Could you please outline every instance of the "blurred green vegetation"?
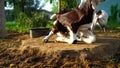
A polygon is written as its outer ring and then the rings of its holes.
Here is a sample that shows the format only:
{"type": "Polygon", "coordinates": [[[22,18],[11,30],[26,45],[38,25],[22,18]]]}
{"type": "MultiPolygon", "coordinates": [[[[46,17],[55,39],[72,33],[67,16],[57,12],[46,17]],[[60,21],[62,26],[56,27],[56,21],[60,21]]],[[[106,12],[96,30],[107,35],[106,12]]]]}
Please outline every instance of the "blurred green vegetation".
{"type": "MultiPolygon", "coordinates": [[[[39,22],[39,19],[37,22],[38,22],[36,26],[36,22],[34,22],[33,23],[33,19],[29,18],[24,18],[26,19],[25,22],[6,22],[6,28],[8,32],[13,32],[24,33],[28,33],[30,28],[33,28],[37,26],[40,27],[42,27],[44,26],[40,24],[44,23],[46,25],[44,27],[49,28],[51,29],[53,25],[53,21],[49,21],[39,22]]],[[[120,29],[120,21],[108,21],[108,25],[107,23],[106,28],[110,30],[115,29],[120,29]]],[[[34,20],[35,20],[35,19],[34,18],[34,20]]]]}
{"type": "MultiPolygon", "coordinates": [[[[50,16],[49,12],[41,12],[41,10],[37,11],[38,10],[32,11],[34,10],[23,10],[28,12],[26,12],[20,11],[22,12],[17,13],[16,20],[15,18],[14,22],[6,22],[6,28],[8,32],[12,32],[10,31],[14,32],[23,33],[27,33],[30,31],[28,30],[32,28],[41,27],[52,28],[53,22],[53,20],[50,20],[49,17],[50,16]]],[[[106,24],[107,29],[120,29],[120,8],[119,10],[117,3],[116,5],[112,5],[110,9],[111,13],[111,16],[110,14],[109,19],[107,25],[106,24]]],[[[77,0],[74,0],[71,4],[71,1],[67,0],[61,0],[62,2],[61,6],[63,11],[64,9],[68,8],[68,10],[72,10],[75,6],[76,8],[77,2],[77,0]]],[[[54,11],[52,12],[57,12],[57,3],[56,1],[54,5],[53,3],[53,9],[54,11]]],[[[8,19],[10,18],[8,17],[7,17],[8,19]]]]}
{"type": "Polygon", "coordinates": [[[116,21],[112,20],[114,21],[108,21],[107,25],[106,26],[107,29],[120,29],[120,21],[116,21]]]}
{"type": "MultiPolygon", "coordinates": [[[[61,5],[59,6],[61,6],[61,10],[67,9],[65,10],[71,10],[77,7],[79,0],[59,0],[61,1],[61,5]]],[[[52,10],[55,14],[56,13],[58,12],[58,0],[46,0],[44,1],[49,2],[53,5],[52,10]]]]}
{"type": "Polygon", "coordinates": [[[33,16],[31,17],[27,16],[25,13],[21,12],[18,17],[16,21],[17,22],[6,22],[6,28],[8,32],[13,32],[24,33],[28,33],[31,28],[35,28],[42,27],[51,28],[52,26],[50,19],[49,21],[49,16],[45,15],[41,15],[43,14],[37,12],[33,13],[33,16]]]}

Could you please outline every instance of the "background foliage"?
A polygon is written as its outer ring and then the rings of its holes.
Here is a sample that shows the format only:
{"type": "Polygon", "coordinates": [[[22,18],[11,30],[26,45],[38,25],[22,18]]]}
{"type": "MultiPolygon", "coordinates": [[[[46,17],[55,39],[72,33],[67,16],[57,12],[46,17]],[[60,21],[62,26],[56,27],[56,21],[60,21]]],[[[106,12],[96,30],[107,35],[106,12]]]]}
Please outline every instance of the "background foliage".
{"type": "MultiPolygon", "coordinates": [[[[34,5],[34,0],[6,0],[6,1],[10,1],[9,2],[14,4],[14,10],[10,11],[6,11],[6,13],[9,12],[7,13],[12,15],[7,15],[6,17],[7,21],[6,25],[7,31],[13,31],[21,33],[25,33],[30,31],[29,30],[30,28],[43,27],[51,28],[52,27],[52,23],[54,21],[49,19],[50,14],[48,13],[47,15],[46,12],[42,13],[41,10],[43,10],[42,7],[44,7],[45,3],[43,3],[41,4],[41,1],[42,0],[39,0],[39,3],[38,0],[35,0],[36,2],[34,5]],[[39,8],[39,9],[36,8],[39,6],[39,8]],[[38,4],[40,4],[42,5],[38,6],[40,5],[38,4]]],[[[116,5],[112,5],[110,9],[111,13],[110,17],[109,15],[109,20],[107,26],[107,28],[120,28],[120,21],[117,20],[120,19],[120,8],[119,10],[117,3],[116,5]]],[[[68,10],[72,10],[77,6],[80,1],[81,0],[61,0],[61,10],[67,9],[68,10]]],[[[54,12],[52,13],[57,13],[58,11],[58,0],[46,0],[44,1],[52,3],[53,7],[52,8],[52,12],[50,13],[54,12]]]]}
{"type": "Polygon", "coordinates": [[[110,9],[111,13],[111,17],[110,15],[109,18],[112,22],[113,21],[117,20],[117,18],[120,18],[120,9],[118,8],[118,4],[114,5],[112,5],[110,9]]]}

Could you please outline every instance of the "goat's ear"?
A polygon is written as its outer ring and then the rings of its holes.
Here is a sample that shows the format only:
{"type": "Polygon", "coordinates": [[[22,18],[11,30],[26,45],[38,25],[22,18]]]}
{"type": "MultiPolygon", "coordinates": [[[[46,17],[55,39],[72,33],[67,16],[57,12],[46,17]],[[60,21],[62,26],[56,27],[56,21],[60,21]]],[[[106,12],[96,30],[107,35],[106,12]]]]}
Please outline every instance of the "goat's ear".
{"type": "Polygon", "coordinates": [[[100,10],[95,13],[98,15],[98,16],[102,14],[102,11],[100,10]]]}

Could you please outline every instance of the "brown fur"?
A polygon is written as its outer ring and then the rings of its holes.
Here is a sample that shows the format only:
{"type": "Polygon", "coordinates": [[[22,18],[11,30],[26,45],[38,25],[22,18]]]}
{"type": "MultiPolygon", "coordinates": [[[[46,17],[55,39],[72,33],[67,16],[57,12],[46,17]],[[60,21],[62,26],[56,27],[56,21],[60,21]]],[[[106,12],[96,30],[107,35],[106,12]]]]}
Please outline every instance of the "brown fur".
{"type": "Polygon", "coordinates": [[[68,30],[67,29],[66,27],[68,26],[72,29],[74,33],[76,33],[79,27],[84,24],[89,23],[93,22],[92,21],[92,18],[94,10],[92,9],[91,0],[88,0],[84,6],[85,7],[81,9],[77,8],[75,10],[62,14],[58,13],[60,14],[57,14],[57,22],[53,27],[53,31],[54,33],[59,32],[65,33],[63,32],[68,30]],[[60,28],[61,25],[62,28],[60,28]],[[61,29],[65,28],[64,29],[64,30],[61,29]]]}

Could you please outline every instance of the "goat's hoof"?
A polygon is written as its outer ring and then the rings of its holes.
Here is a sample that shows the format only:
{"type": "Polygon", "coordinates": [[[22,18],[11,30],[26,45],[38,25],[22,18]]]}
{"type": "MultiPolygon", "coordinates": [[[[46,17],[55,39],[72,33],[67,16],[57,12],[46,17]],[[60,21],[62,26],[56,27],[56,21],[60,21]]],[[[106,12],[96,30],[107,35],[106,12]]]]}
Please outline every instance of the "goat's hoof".
{"type": "Polygon", "coordinates": [[[53,41],[55,42],[55,43],[59,41],[57,39],[53,41]]]}
{"type": "Polygon", "coordinates": [[[77,42],[77,40],[74,40],[72,44],[76,44],[77,42]]]}
{"type": "Polygon", "coordinates": [[[57,43],[59,41],[55,40],[54,42],[57,43]]]}
{"type": "Polygon", "coordinates": [[[77,42],[77,40],[75,40],[71,42],[67,42],[70,44],[76,44],[77,42]]]}
{"type": "Polygon", "coordinates": [[[49,41],[46,39],[44,39],[43,42],[46,43],[49,41]]]}

